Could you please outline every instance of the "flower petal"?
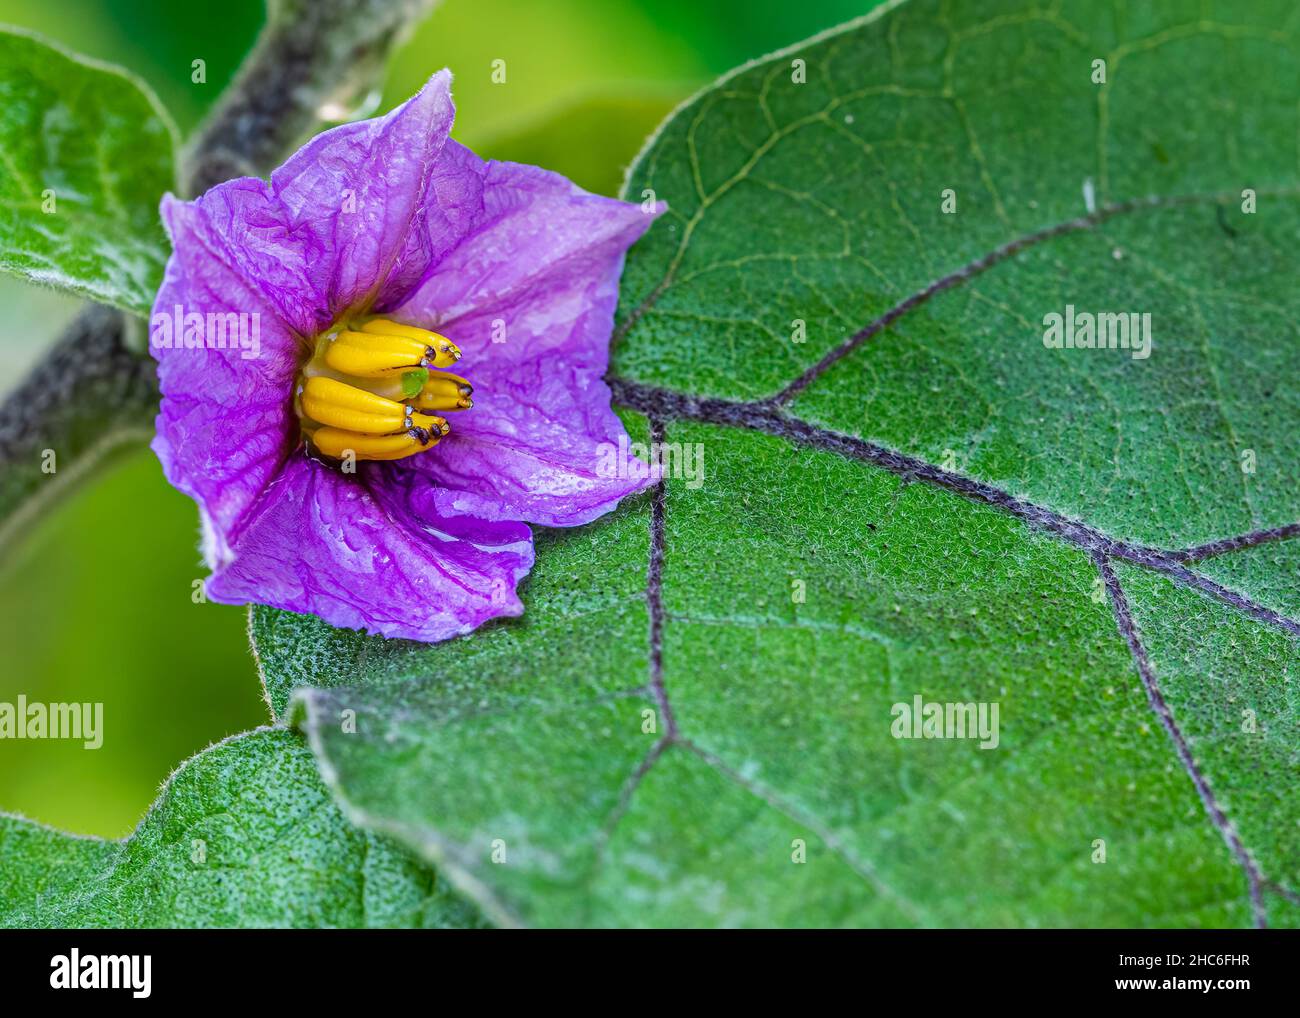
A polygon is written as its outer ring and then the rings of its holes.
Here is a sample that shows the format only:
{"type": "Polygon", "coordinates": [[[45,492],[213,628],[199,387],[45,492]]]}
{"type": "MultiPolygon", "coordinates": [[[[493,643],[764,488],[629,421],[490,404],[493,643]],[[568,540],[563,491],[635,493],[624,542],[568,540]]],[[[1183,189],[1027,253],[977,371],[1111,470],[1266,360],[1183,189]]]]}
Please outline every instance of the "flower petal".
{"type": "Polygon", "coordinates": [[[625,250],[646,230],[661,207],[648,214],[636,205],[588,194],[557,174],[516,163],[478,162],[483,181],[481,219],[462,242],[433,264],[419,288],[392,314],[402,320],[436,328],[461,346],[463,371],[474,381],[474,409],[453,419],[452,436],[431,453],[402,462],[449,489],[481,497],[480,512],[552,526],[584,524],[610,510],[619,500],[651,483],[644,466],[628,454],[626,431],[610,407],[610,391],[602,380],[608,364],[608,349],[625,250]]]}
{"type": "MultiPolygon", "coordinates": [[[[396,316],[433,327],[448,326],[466,317],[501,318],[507,325],[506,341],[493,343],[489,330],[467,335],[463,352],[516,360],[539,352],[530,342],[510,342],[510,311],[514,306],[534,307],[547,290],[572,290],[571,284],[606,278],[611,272],[616,285],[624,254],[666,207],[660,202],[649,213],[637,205],[587,193],[561,175],[529,165],[481,160],[455,142],[449,142],[446,150],[466,174],[474,171],[481,180],[481,209],[459,242],[432,261],[421,283],[392,312],[396,316]]],[[[566,337],[555,332],[543,338],[543,346],[573,346],[566,337]]],[[[591,342],[607,358],[608,334],[599,342],[593,335],[591,342]]],[[[536,334],[520,338],[539,341],[536,334]]]]}
{"type": "Polygon", "coordinates": [[[476,383],[474,409],[451,418],[453,433],[434,450],[399,462],[394,468],[420,473],[448,492],[437,497],[455,500],[461,493],[471,493],[483,499],[473,511],[492,519],[520,519],[547,526],[575,526],[590,522],[614,508],[621,499],[653,483],[646,464],[632,456],[624,425],[610,407],[609,389],[599,377],[576,367],[543,359],[516,365],[510,373],[492,370],[487,388],[476,383]]]}
{"type": "Polygon", "coordinates": [[[208,595],[219,602],[254,601],[318,615],[334,625],[429,641],[464,633],[493,617],[522,612],[515,587],[533,563],[531,534],[522,519],[553,525],[587,523],[648,482],[647,472],[630,454],[603,380],[623,254],[654,218],[634,206],[585,193],[558,175],[516,164],[486,163],[447,138],[452,112],[445,73],[404,106],[380,120],[338,128],[313,140],[264,182],[246,178],[219,185],[191,205],[167,199],[163,211],[176,246],[158,306],[257,312],[262,316],[263,363],[200,348],[159,354],[165,397],[156,446],[172,481],[199,501],[211,566],[208,595]],[[474,410],[457,418],[453,439],[407,461],[364,464],[355,476],[307,457],[300,448],[291,390],[306,341],[342,315],[364,308],[444,331],[460,344],[476,386],[474,410]]]}
{"type": "Polygon", "coordinates": [[[393,273],[376,302],[376,310],[385,310],[403,302],[425,274],[461,242],[482,218],[484,185],[480,168],[483,162],[465,147],[449,140],[432,163],[424,192],[423,203],[413,223],[407,242],[409,249],[400,259],[401,270],[393,273]]]}
{"type": "Polygon", "coordinates": [[[357,475],[344,475],[337,469],[295,453],[265,494],[235,548],[233,561],[207,581],[208,597],[224,603],[259,602],[292,611],[313,613],[336,626],[425,641],[439,641],[467,632],[489,619],[523,613],[515,588],[534,561],[530,531],[523,523],[487,521],[441,509],[429,496],[428,485],[413,475],[397,476],[366,463],[357,475]]]}
{"type": "MultiPolygon", "coordinates": [[[[196,234],[202,217],[195,207],[168,197],[163,201],[162,214],[175,245],[153,312],[150,348],[157,361],[162,400],[152,445],[171,484],[197,500],[203,525],[205,558],[212,569],[226,561],[245,514],[276,474],[298,437],[298,422],[292,411],[291,390],[299,353],[298,340],[263,297],[223,262],[210,258],[196,234]],[[215,337],[207,325],[209,314],[223,316],[229,313],[245,316],[247,347],[218,349],[206,344],[215,337]],[[185,346],[186,315],[203,315],[202,345],[185,346]]],[[[227,343],[239,337],[223,333],[227,343]]]]}
{"type": "Polygon", "coordinates": [[[316,136],[271,175],[271,189],[290,217],[293,230],[305,239],[305,252],[316,288],[324,297],[328,318],[319,325],[326,328],[342,312],[390,288],[403,293],[426,271],[428,249],[420,216],[425,206],[426,189],[453,122],[454,108],[450,95],[450,73],[444,70],[434,75],[419,93],[384,117],[341,126],[316,136]]]}
{"type": "Polygon", "coordinates": [[[426,271],[432,246],[423,220],[427,193],[454,116],[449,91],[449,72],[436,74],[420,93],[382,118],[344,125],[317,135],[272,174],[270,184],[255,178],[240,178],[215,186],[193,203],[200,213],[194,232],[213,259],[223,262],[252,282],[290,326],[306,337],[323,330],[349,309],[404,292],[426,271]]]}

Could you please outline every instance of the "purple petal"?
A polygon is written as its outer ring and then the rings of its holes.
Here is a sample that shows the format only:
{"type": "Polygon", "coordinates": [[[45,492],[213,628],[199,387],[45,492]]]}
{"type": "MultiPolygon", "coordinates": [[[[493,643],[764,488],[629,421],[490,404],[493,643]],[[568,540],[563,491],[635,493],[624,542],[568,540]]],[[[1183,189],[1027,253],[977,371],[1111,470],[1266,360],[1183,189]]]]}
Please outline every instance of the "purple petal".
{"type": "Polygon", "coordinates": [[[154,445],[170,481],[199,502],[206,556],[213,569],[227,560],[246,511],[271,482],[300,435],[292,406],[292,385],[309,335],[332,323],[334,314],[386,285],[404,291],[426,270],[429,257],[452,243],[481,206],[477,190],[463,191],[468,176],[455,165],[438,166],[453,114],[448,91],[449,74],[441,72],[419,94],[384,118],[337,128],[313,139],[272,175],[272,184],[248,177],[221,184],[191,204],[166,196],[161,211],[175,248],[154,311],[169,316],[231,312],[257,318],[260,351],[253,358],[231,350],[154,348],[164,398],[154,445]],[[423,208],[429,198],[442,204],[426,225],[423,208]],[[352,196],[345,212],[343,190],[352,196]]]}
{"type": "Polygon", "coordinates": [[[203,218],[194,206],[168,198],[163,202],[163,217],[176,245],[154,308],[150,348],[159,363],[158,375],[163,398],[152,445],[171,484],[195,499],[200,508],[207,564],[215,569],[227,560],[245,514],[275,476],[298,437],[298,421],[292,410],[291,389],[300,353],[298,340],[263,298],[236,271],[209,256],[195,232],[203,218]],[[208,313],[245,315],[248,349],[187,348],[178,338],[188,313],[204,315],[204,337],[208,313]],[[170,349],[159,345],[170,337],[170,349]]]}
{"type": "Polygon", "coordinates": [[[587,523],[610,511],[623,498],[653,483],[645,464],[631,455],[627,433],[610,407],[609,389],[596,372],[545,357],[513,366],[511,371],[474,372],[476,385],[473,410],[449,416],[453,433],[434,450],[400,462],[394,469],[420,473],[447,491],[437,497],[454,500],[466,492],[482,499],[473,511],[494,519],[521,519],[546,526],[574,526],[587,523]],[[489,378],[488,386],[479,385],[480,374],[489,378]]]}
{"type": "Polygon", "coordinates": [[[431,642],[466,633],[490,618],[522,614],[515,587],[533,564],[531,533],[524,523],[487,521],[442,509],[416,475],[395,476],[368,463],[353,477],[297,453],[291,458],[255,510],[234,551],[234,561],[207,581],[207,596],[224,603],[259,602],[292,611],[312,613],[336,626],[431,642]]]}
{"type": "MultiPolygon", "coordinates": [[[[226,263],[252,282],[290,326],[306,337],[325,330],[347,311],[405,292],[426,271],[433,248],[422,221],[429,183],[450,176],[460,182],[465,176],[454,171],[434,172],[455,114],[449,94],[450,75],[445,71],[435,75],[420,93],[382,118],[344,125],[316,136],[273,173],[269,184],[255,178],[240,178],[215,186],[194,202],[201,215],[193,231],[212,259],[226,263]]],[[[437,225],[443,230],[455,230],[454,207],[437,225]]]]}
{"type": "Polygon", "coordinates": [[[328,310],[327,326],[346,309],[369,302],[393,286],[403,293],[427,269],[428,251],[416,214],[425,207],[426,189],[453,122],[454,108],[450,95],[450,73],[444,70],[433,76],[418,94],[382,118],[341,126],[316,136],[271,175],[271,189],[289,215],[293,228],[306,238],[306,255],[315,271],[314,281],[328,310]]]}
{"type": "Polygon", "coordinates": [[[480,169],[482,162],[466,148],[449,140],[433,162],[425,186],[423,202],[406,241],[410,250],[401,259],[401,270],[393,274],[376,303],[376,310],[381,311],[404,301],[426,273],[460,243],[482,218],[483,200],[483,181],[480,169]]]}
{"type": "MultiPolygon", "coordinates": [[[[420,285],[393,311],[411,321],[420,320],[434,327],[495,310],[502,318],[515,303],[534,303],[538,292],[574,279],[602,276],[612,270],[616,282],[625,252],[665,208],[661,202],[648,214],[641,206],[587,193],[559,174],[523,164],[482,160],[454,141],[445,149],[464,175],[475,174],[481,181],[481,205],[474,222],[458,242],[433,261],[420,285]]],[[[517,343],[492,346],[492,357],[519,357],[536,351],[517,343]]],[[[564,338],[556,335],[549,340],[562,344],[564,338]]]]}
{"type": "Polygon", "coordinates": [[[420,286],[393,316],[439,329],[462,347],[462,369],[475,385],[473,410],[451,417],[453,434],[434,451],[402,462],[401,468],[419,471],[447,488],[480,497],[479,511],[497,518],[519,518],[554,527],[587,523],[651,482],[643,466],[629,455],[626,432],[612,409],[604,376],[624,254],[660,211],[648,214],[635,205],[588,194],[557,174],[524,165],[479,162],[484,197],[481,219],[463,241],[434,264],[420,286]]]}

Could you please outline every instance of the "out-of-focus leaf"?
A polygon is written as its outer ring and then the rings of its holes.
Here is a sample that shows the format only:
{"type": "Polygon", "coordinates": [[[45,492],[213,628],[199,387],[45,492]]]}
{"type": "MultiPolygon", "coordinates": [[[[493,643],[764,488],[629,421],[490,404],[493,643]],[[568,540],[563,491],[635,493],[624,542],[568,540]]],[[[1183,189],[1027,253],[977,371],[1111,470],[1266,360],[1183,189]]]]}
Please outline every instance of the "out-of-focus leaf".
{"type": "Polygon", "coordinates": [[[144,83],[123,71],[75,56],[29,34],[0,30],[0,269],[137,313],[147,313],[159,284],[169,249],[158,212],[159,199],[174,186],[175,128],[144,83]]]}
{"type": "Polygon", "coordinates": [[[485,157],[537,165],[561,173],[589,192],[616,196],[624,181],[625,171],[642,147],[646,138],[676,102],[670,97],[610,97],[602,96],[571,104],[533,125],[492,138],[478,145],[476,150],[485,157]]]}
{"type": "Polygon", "coordinates": [[[188,761],[171,777],[138,829],[122,842],[65,835],[17,816],[0,814],[0,924],[8,926],[71,927],[402,926],[457,927],[481,925],[481,920],[426,868],[388,840],[354,828],[341,815],[317,777],[313,760],[297,736],[280,729],[262,729],[221,742],[188,761]]]}

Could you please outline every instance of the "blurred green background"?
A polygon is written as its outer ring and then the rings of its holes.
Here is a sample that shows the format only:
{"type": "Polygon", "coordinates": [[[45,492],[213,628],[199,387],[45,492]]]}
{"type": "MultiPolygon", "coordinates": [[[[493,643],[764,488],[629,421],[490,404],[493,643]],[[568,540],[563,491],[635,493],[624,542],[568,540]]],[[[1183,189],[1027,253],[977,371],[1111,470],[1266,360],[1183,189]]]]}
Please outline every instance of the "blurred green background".
{"type": "MultiPolygon", "coordinates": [[[[124,455],[43,517],[16,546],[0,550],[0,613],[5,650],[0,701],[103,701],[105,745],[93,753],[69,742],[0,740],[0,807],[76,832],[118,836],[131,830],[172,768],[213,740],[267,722],[256,669],[247,649],[244,608],[191,602],[192,581],[204,575],[197,549],[197,518],[191,501],[167,486],[151,453],[143,447],[124,455]]],[[[395,55],[375,110],[384,110],[408,97],[435,69],[451,67],[458,110],[455,136],[484,155],[530,162],[558,170],[591,190],[613,195],[647,134],[682,98],[735,65],[854,17],[873,5],[870,0],[544,0],[444,0],[395,55]],[[493,60],[505,60],[506,82],[492,83],[493,60]]],[[[166,0],[0,0],[0,21],[41,32],[76,51],[125,66],[148,81],[185,132],[195,125],[229,79],[262,25],[261,0],[179,4],[166,0]],[[191,84],[191,61],[206,60],[207,83],[191,84]]],[[[13,387],[75,311],[77,302],[3,278],[0,287],[7,326],[0,335],[0,393],[13,387]]]]}

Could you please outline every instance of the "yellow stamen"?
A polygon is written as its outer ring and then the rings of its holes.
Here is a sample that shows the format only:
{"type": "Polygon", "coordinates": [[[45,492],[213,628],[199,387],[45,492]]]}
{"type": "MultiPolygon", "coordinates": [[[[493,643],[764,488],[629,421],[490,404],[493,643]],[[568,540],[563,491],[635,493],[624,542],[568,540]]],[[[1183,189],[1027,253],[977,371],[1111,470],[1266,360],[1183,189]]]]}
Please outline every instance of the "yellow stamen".
{"type": "Polygon", "coordinates": [[[461,353],[454,343],[439,333],[429,330],[397,323],[383,318],[373,318],[361,323],[358,327],[363,334],[382,336],[389,341],[406,340],[422,348],[427,361],[423,366],[447,367],[459,360],[461,353]]]}
{"type": "Polygon", "coordinates": [[[318,337],[313,357],[303,366],[295,396],[295,406],[302,420],[303,432],[316,452],[329,457],[380,460],[400,459],[431,447],[451,431],[445,419],[427,412],[469,409],[472,385],[460,376],[433,370],[457,362],[461,351],[449,340],[434,332],[381,319],[372,319],[343,325],[318,337]]]}
{"type": "Polygon", "coordinates": [[[318,376],[307,378],[300,396],[302,410],[307,417],[322,424],[370,434],[388,434],[403,430],[410,410],[400,403],[349,385],[329,377],[318,376]]]}
{"type": "Polygon", "coordinates": [[[433,331],[390,321],[382,318],[372,318],[362,323],[359,327],[362,332],[373,334],[402,337],[416,341],[425,346],[433,346],[440,349],[442,345],[453,346],[447,338],[433,331]]]}
{"type": "Polygon", "coordinates": [[[425,438],[412,434],[403,433],[392,435],[366,435],[332,427],[321,427],[310,434],[311,444],[324,455],[340,460],[352,457],[358,460],[396,460],[418,453],[437,444],[442,435],[435,435],[425,438]]]}
{"type": "Polygon", "coordinates": [[[325,350],[324,361],[330,367],[339,372],[360,377],[385,377],[423,367],[447,367],[460,359],[460,351],[448,340],[437,337],[438,343],[426,345],[404,336],[376,335],[363,332],[342,331],[332,337],[325,350]]]}
{"type": "Polygon", "coordinates": [[[422,355],[422,349],[415,344],[400,341],[395,345],[374,337],[368,337],[360,333],[343,331],[330,338],[324,353],[324,361],[326,365],[342,373],[362,377],[380,377],[401,372],[417,366],[422,355]]]}
{"type": "Polygon", "coordinates": [[[470,397],[473,388],[467,379],[447,372],[430,373],[428,380],[410,401],[412,405],[422,410],[441,411],[446,412],[472,408],[473,403],[470,397]]]}

